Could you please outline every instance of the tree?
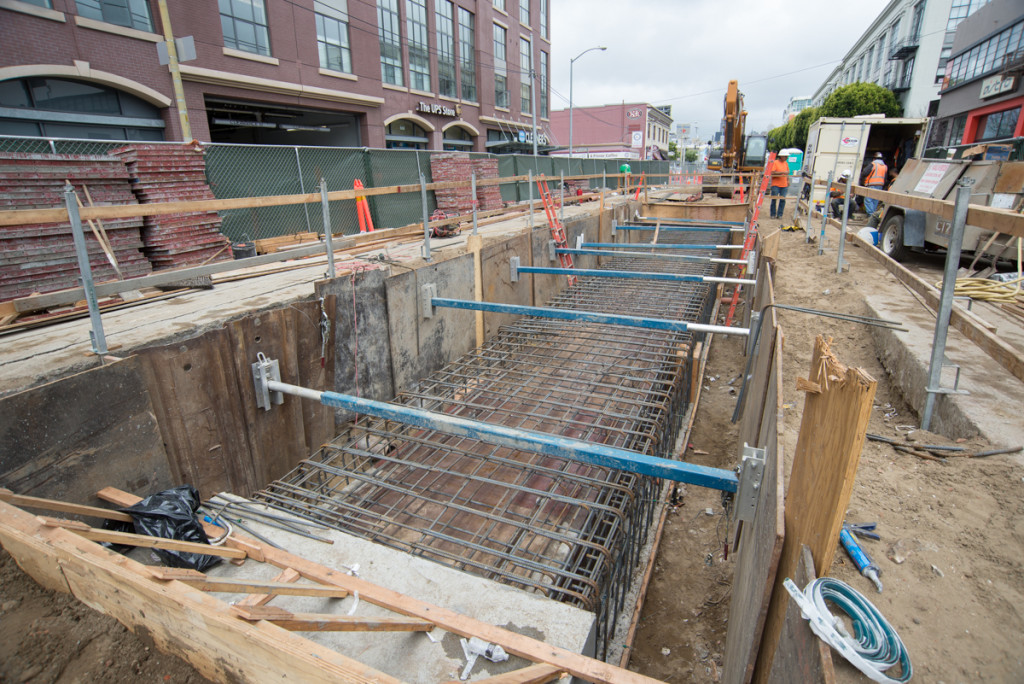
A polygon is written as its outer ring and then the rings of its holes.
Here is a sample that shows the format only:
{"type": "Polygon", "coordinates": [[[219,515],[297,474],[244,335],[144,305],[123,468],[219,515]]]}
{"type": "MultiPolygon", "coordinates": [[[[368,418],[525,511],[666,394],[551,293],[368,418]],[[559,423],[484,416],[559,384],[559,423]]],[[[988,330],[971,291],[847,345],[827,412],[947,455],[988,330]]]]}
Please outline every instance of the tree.
{"type": "Polygon", "coordinates": [[[668,153],[667,155],[669,160],[675,161],[679,161],[679,144],[675,141],[669,141],[668,148],[668,153]]]}
{"type": "Polygon", "coordinates": [[[806,148],[809,127],[815,121],[822,116],[821,111],[822,108],[809,107],[800,111],[792,121],[787,125],[791,126],[791,137],[788,142],[790,146],[798,148],[802,150],[806,148]]]}
{"type": "Polygon", "coordinates": [[[695,162],[697,159],[697,150],[694,148],[688,148],[685,152],[685,162],[695,162]]]}
{"type": "Polygon", "coordinates": [[[826,98],[819,110],[819,116],[826,117],[849,117],[872,114],[882,114],[887,117],[899,117],[902,113],[902,108],[892,91],[872,83],[857,82],[837,89],[826,98]]]}

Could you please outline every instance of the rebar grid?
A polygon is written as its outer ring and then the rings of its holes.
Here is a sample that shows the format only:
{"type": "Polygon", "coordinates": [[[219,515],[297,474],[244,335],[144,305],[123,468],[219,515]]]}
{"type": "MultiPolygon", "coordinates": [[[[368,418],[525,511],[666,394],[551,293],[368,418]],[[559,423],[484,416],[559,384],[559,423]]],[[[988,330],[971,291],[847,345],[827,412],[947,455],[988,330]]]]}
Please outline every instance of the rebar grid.
{"type": "MultiPolygon", "coordinates": [[[[303,516],[399,549],[596,612],[599,650],[603,657],[625,601],[656,507],[660,483],[650,478],[364,416],[281,480],[271,484],[256,497],[303,516]]],[[[487,342],[399,395],[393,402],[520,429],[549,433],[670,458],[690,386],[692,348],[703,335],[526,317],[504,327],[487,342]]],[[[707,322],[718,289],[707,284],[590,277],[556,297],[550,306],[707,322]]],[[[719,275],[722,265],[611,256],[603,268],[719,275]]],[[[723,236],[707,234],[661,236],[713,244],[723,236]]]]}

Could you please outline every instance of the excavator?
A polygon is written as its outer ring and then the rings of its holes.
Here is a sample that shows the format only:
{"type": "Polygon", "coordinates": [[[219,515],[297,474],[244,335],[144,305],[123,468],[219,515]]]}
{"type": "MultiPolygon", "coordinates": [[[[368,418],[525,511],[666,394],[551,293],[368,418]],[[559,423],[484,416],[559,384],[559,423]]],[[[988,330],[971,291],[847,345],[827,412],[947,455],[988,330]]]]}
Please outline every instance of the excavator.
{"type": "Polygon", "coordinates": [[[743,94],[739,91],[737,79],[729,82],[723,105],[724,113],[722,121],[723,143],[721,150],[713,150],[708,161],[708,172],[722,174],[717,180],[704,184],[703,193],[716,193],[719,197],[730,198],[739,179],[728,174],[757,172],[763,169],[767,153],[767,137],[762,135],[744,136],[747,112],[743,108],[743,94]]]}

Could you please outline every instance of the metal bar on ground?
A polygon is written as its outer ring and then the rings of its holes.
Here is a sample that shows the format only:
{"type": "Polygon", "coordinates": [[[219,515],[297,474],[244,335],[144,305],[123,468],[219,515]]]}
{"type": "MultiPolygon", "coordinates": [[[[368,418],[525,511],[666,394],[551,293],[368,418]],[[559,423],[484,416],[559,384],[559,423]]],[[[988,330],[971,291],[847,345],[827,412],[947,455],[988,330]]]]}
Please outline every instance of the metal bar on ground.
{"type": "Polygon", "coordinates": [[[332,392],[322,392],[268,379],[267,385],[268,390],[318,401],[324,405],[456,435],[499,444],[508,447],[630,472],[730,492],[737,491],[738,477],[733,471],[708,467],[666,459],[569,438],[507,427],[411,407],[398,405],[332,392]]]}
{"type": "Polygon", "coordinates": [[[704,332],[745,335],[749,333],[749,329],[697,323],[685,321],[650,318],[568,309],[530,306],[433,297],[430,300],[432,306],[513,314],[517,315],[580,321],[679,332],[704,332]]]}
{"type": "MultiPolygon", "coordinates": [[[[633,251],[590,249],[556,248],[555,253],[606,256],[641,256],[646,258],[682,260],[705,263],[740,264],[747,264],[746,260],[721,258],[696,255],[674,254],[668,254],[633,251]]],[[[645,248],[645,245],[637,244],[637,248],[645,248]]]]}
{"type": "Polygon", "coordinates": [[[519,266],[515,270],[520,273],[563,275],[573,274],[579,276],[673,281],[680,282],[707,282],[743,285],[750,285],[757,284],[755,280],[749,279],[668,273],[662,272],[585,269],[569,269],[550,267],[541,267],[519,266]]]}

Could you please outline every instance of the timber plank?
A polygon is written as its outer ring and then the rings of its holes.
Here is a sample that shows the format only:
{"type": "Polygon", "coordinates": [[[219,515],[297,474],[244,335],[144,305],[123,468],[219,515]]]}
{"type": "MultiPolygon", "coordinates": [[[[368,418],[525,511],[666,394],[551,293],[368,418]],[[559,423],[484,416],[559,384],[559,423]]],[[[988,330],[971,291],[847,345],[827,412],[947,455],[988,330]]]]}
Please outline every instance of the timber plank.
{"type": "Polygon", "coordinates": [[[0,540],[9,551],[28,554],[16,557],[20,566],[46,587],[45,575],[33,575],[29,569],[47,568],[49,576],[66,578],[66,586],[76,598],[97,611],[112,616],[133,631],[147,634],[161,650],[181,656],[211,680],[223,681],[270,682],[274,681],[388,683],[396,684],[400,681],[343,655],[265,622],[252,624],[234,617],[223,602],[212,596],[171,583],[153,582],[143,565],[105,549],[64,529],[42,527],[32,515],[0,502],[0,540]]]}
{"type": "Polygon", "coordinates": [[[0,501],[4,501],[16,506],[40,509],[125,522],[132,522],[132,517],[128,514],[119,511],[55,500],[14,494],[8,489],[0,488],[0,501]]]}
{"type": "Polygon", "coordinates": [[[398,631],[407,632],[427,632],[434,629],[434,624],[418,619],[384,617],[372,618],[330,614],[292,613],[286,610],[263,606],[250,607],[232,606],[233,612],[245,620],[252,621],[265,620],[290,631],[363,632],[367,631],[382,632],[398,631]]]}
{"type": "MultiPolygon", "coordinates": [[[[280,568],[293,568],[306,578],[343,587],[351,592],[359,592],[361,599],[400,614],[428,621],[441,628],[468,638],[474,636],[500,645],[509,653],[534,662],[550,664],[566,672],[597,684],[638,683],[657,684],[657,680],[605,663],[481,621],[374,584],[364,579],[328,568],[280,549],[267,546],[263,548],[266,561],[280,568]]],[[[140,500],[138,496],[108,487],[100,493],[101,498],[121,506],[129,506],[140,500]]]]}
{"type": "MultiPolygon", "coordinates": [[[[335,598],[344,598],[350,594],[341,587],[316,584],[299,584],[292,582],[241,580],[234,580],[205,576],[177,576],[169,575],[157,578],[184,582],[204,591],[228,593],[258,592],[267,595],[284,595],[335,598]]],[[[239,603],[238,607],[246,607],[239,603]]]]}
{"type": "Polygon", "coordinates": [[[235,549],[209,545],[166,538],[92,528],[80,522],[41,517],[41,523],[46,527],[56,527],[70,530],[89,540],[107,542],[116,544],[147,548],[155,548],[237,559],[246,559],[246,552],[235,549]]]}
{"type": "Polygon", "coordinates": [[[783,578],[794,576],[802,543],[811,549],[817,575],[825,575],[833,557],[842,523],[852,491],[877,382],[862,370],[846,368],[834,354],[820,334],[815,341],[810,367],[810,380],[823,388],[819,394],[807,394],[787,492],[785,516],[785,537],[755,672],[755,682],[766,682],[770,674],[773,659],[782,631],[789,595],[782,585],[783,578]]]}
{"type": "MultiPolygon", "coordinates": [[[[876,199],[895,206],[931,213],[947,220],[952,220],[954,202],[950,200],[941,200],[914,196],[855,185],[851,189],[851,193],[865,197],[876,199]]],[[[993,208],[970,203],[967,216],[968,225],[1017,237],[1024,237],[1024,215],[1010,210],[993,208]]]]}
{"type": "MultiPolygon", "coordinates": [[[[262,594],[252,593],[234,604],[240,606],[261,606],[267,604],[274,598],[276,594],[262,594]]],[[[284,583],[291,583],[297,581],[301,575],[293,569],[286,568],[274,578],[273,582],[284,583]]]]}

